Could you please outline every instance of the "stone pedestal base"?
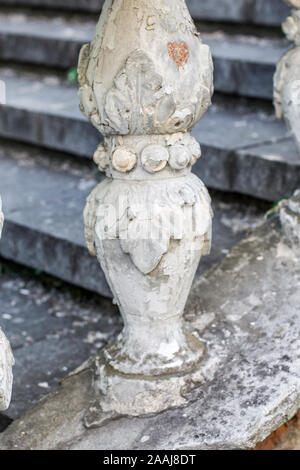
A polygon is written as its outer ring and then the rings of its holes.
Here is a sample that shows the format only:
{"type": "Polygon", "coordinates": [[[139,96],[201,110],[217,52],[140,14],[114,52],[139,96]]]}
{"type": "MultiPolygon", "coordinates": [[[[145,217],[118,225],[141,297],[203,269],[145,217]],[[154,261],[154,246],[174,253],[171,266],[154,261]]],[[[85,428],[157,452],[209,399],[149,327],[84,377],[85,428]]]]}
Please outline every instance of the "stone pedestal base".
{"type": "Polygon", "coordinates": [[[173,374],[156,374],[152,376],[132,374],[125,374],[118,371],[108,363],[105,352],[93,362],[92,368],[94,371],[94,378],[95,400],[88,409],[84,419],[84,423],[87,428],[94,428],[105,425],[108,421],[124,416],[142,416],[156,414],[169,409],[187,405],[189,401],[188,397],[191,390],[196,387],[198,368],[200,371],[200,362],[204,354],[204,346],[197,337],[197,333],[194,331],[194,342],[198,347],[193,356],[194,363],[186,364],[181,373],[178,369],[174,369],[173,374]]]}

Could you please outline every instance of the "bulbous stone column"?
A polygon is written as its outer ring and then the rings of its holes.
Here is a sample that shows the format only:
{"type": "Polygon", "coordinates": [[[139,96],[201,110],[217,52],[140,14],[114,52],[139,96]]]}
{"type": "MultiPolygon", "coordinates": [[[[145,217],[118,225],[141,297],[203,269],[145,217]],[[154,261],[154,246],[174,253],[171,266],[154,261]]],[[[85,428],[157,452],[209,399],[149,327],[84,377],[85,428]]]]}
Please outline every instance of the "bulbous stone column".
{"type": "Polygon", "coordinates": [[[294,137],[300,154],[300,0],[285,0],[286,3],[292,7],[291,17],[290,15],[283,24],[283,30],[289,40],[295,42],[295,47],[288,51],[281,59],[278,65],[274,78],[274,100],[277,117],[281,119],[283,116],[294,137]]]}
{"type": "Polygon", "coordinates": [[[97,186],[89,197],[85,211],[86,240],[91,253],[97,255],[124,320],[124,330],[114,343],[105,348],[95,362],[95,402],[86,415],[85,424],[89,427],[98,426],[108,419],[121,415],[143,415],[186,404],[185,392],[191,383],[191,375],[199,369],[204,349],[199,337],[183,322],[183,311],[200,258],[210,252],[212,214],[209,195],[203,183],[191,173],[191,167],[200,156],[200,146],[189,132],[211,104],[213,89],[213,67],[209,47],[203,44],[183,0],[106,0],[92,44],[82,47],[78,68],[79,76],[81,109],[104,137],[104,141],[95,152],[94,159],[100,170],[106,173],[107,179],[97,186]]]}
{"type": "MultiPolygon", "coordinates": [[[[14,360],[10,345],[7,339],[4,334],[0,327],[0,411],[6,410],[9,406],[11,398],[13,377],[12,374],[12,367],[14,364],[14,360]]],[[[2,211],[2,202],[0,196],[0,239],[2,232],[4,217],[2,211]]]]}

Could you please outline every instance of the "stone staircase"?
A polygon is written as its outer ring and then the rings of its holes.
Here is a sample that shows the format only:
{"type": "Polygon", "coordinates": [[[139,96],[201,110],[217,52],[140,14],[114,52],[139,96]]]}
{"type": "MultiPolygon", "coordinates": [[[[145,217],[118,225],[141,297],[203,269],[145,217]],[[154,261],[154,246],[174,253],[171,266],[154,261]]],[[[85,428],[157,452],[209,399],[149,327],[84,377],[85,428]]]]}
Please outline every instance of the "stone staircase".
{"type": "MultiPolygon", "coordinates": [[[[5,0],[0,3],[0,79],[5,81],[7,89],[7,104],[1,107],[0,120],[0,138],[7,141],[0,164],[0,186],[3,190],[7,224],[0,251],[3,257],[49,273],[68,281],[108,296],[109,292],[96,263],[88,256],[84,246],[81,215],[85,197],[95,182],[95,174],[84,190],[78,191],[78,184],[85,185],[67,172],[59,176],[50,169],[27,169],[14,159],[6,160],[9,146],[14,142],[29,144],[26,153],[51,151],[63,161],[67,157],[88,166],[100,139],[98,132],[88,123],[79,111],[76,85],[67,81],[67,71],[76,66],[80,46],[91,40],[102,1],[96,1],[25,0],[14,1],[5,0]],[[21,206],[13,189],[12,181],[19,180],[28,208],[21,206]],[[49,255],[49,245],[55,253],[61,253],[59,267],[49,255]],[[84,272],[87,266],[92,266],[93,275],[86,279],[84,272]],[[34,255],[29,248],[33,243],[41,247],[34,255]],[[39,200],[39,205],[32,211],[30,202],[39,200]],[[52,198],[54,187],[57,197],[52,198]]],[[[203,38],[212,48],[215,66],[215,90],[214,104],[192,133],[201,143],[203,155],[194,170],[209,188],[274,201],[291,194],[300,182],[300,163],[293,143],[284,124],[275,119],[272,104],[272,80],[276,63],[289,45],[283,38],[279,26],[287,11],[281,0],[257,1],[194,1],[188,2],[203,38]]]]}
{"type": "MultiPolygon", "coordinates": [[[[220,2],[217,0],[202,0],[201,3],[197,0],[187,0],[187,3],[194,18],[203,20],[214,21],[218,20],[231,22],[246,23],[262,25],[278,26],[282,20],[283,16],[288,13],[287,7],[278,0],[235,0],[235,3],[230,0],[223,0],[220,2]]],[[[19,6],[53,10],[58,9],[92,13],[98,13],[104,2],[103,0],[5,0],[0,2],[4,6],[19,6]]]]}
{"type": "MultiPolygon", "coordinates": [[[[100,140],[99,134],[86,120],[80,112],[76,85],[67,78],[76,66],[80,46],[91,40],[100,9],[103,4],[102,0],[1,0],[0,5],[0,79],[6,82],[6,105],[0,106],[0,187],[6,219],[4,234],[0,246],[0,255],[6,260],[44,272],[62,280],[108,297],[110,293],[97,261],[88,254],[84,240],[82,213],[86,197],[101,177],[92,163],[92,156],[100,140]]],[[[204,41],[211,46],[215,65],[215,95],[212,107],[193,131],[193,135],[200,141],[203,155],[194,170],[212,191],[215,208],[214,243],[212,255],[202,262],[199,273],[203,272],[223,257],[262,216],[265,211],[273,202],[290,195],[300,184],[300,161],[294,144],[283,122],[275,120],[272,103],[273,77],[276,64],[289,45],[281,33],[280,24],[289,11],[282,0],[189,0],[188,4],[204,41]]],[[[11,416],[16,417],[45,391],[40,388],[26,404],[16,405],[11,416]]],[[[20,374],[23,366],[20,352],[20,374]]],[[[83,357],[79,355],[78,364],[83,357]]]]}

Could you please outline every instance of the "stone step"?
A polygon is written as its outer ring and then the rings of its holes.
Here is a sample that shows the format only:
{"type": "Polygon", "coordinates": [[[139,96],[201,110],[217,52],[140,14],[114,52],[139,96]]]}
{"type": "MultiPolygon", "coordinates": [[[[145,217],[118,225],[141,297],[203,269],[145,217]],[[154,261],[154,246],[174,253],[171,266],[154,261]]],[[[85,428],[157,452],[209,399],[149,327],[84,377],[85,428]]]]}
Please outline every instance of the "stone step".
{"type": "MultiPolygon", "coordinates": [[[[41,155],[38,149],[22,149],[1,141],[0,162],[0,188],[5,216],[4,230],[0,246],[0,256],[6,259],[49,274],[68,282],[108,297],[112,296],[96,258],[91,257],[86,249],[84,237],[83,210],[87,196],[100,179],[95,179],[93,172],[89,173],[84,166],[75,172],[66,165],[70,165],[63,155],[55,156],[57,164],[53,165],[53,156],[46,161],[51,162],[45,164],[47,155],[41,155]],[[44,162],[37,164],[39,158],[44,162]]],[[[237,202],[226,202],[226,197],[220,197],[217,192],[214,198],[215,217],[214,222],[214,245],[211,255],[203,259],[198,274],[203,273],[224,256],[232,246],[240,240],[248,228],[259,220],[267,207],[263,204],[263,210],[256,208],[257,204],[247,201],[243,203],[240,197],[237,202]]]]}
{"type": "MultiPolygon", "coordinates": [[[[14,382],[12,400],[9,408],[5,414],[14,419],[20,416],[52,389],[58,386],[59,382],[66,374],[78,367],[92,355],[104,344],[120,331],[121,325],[120,316],[117,309],[110,300],[81,291],[76,291],[76,295],[64,285],[54,285],[37,276],[30,277],[19,272],[2,272],[0,274],[0,319],[1,327],[9,340],[12,347],[16,363],[13,371],[14,375],[14,382]]],[[[2,420],[0,415],[0,431],[4,416],[2,420]]]]}
{"type": "Polygon", "coordinates": [[[103,274],[96,260],[89,255],[85,245],[82,213],[87,195],[95,185],[96,181],[88,181],[71,175],[54,172],[44,168],[30,167],[23,167],[22,163],[2,156],[0,160],[0,185],[5,215],[5,227],[0,246],[0,254],[5,258],[32,268],[37,269],[79,286],[99,293],[104,296],[111,296],[103,274]]]}
{"type": "MultiPolygon", "coordinates": [[[[275,119],[272,109],[255,102],[251,108],[248,102],[244,103],[237,100],[223,99],[215,95],[214,104],[193,130],[193,134],[202,145],[203,156],[193,169],[210,188],[226,191],[236,192],[272,201],[288,196],[300,185],[300,160],[294,144],[283,122],[275,119]]],[[[0,120],[0,137],[12,139],[63,152],[71,153],[75,156],[91,158],[100,140],[101,136],[84,117],[79,110],[77,91],[74,87],[60,82],[56,76],[26,75],[18,76],[10,70],[1,70],[0,77],[7,83],[7,104],[1,107],[0,120]]]]}
{"type": "MultiPolygon", "coordinates": [[[[273,26],[278,26],[289,12],[288,7],[284,4],[283,0],[185,0],[194,18],[203,20],[253,24],[273,26]]],[[[2,0],[0,5],[12,6],[33,7],[51,9],[58,9],[98,13],[103,5],[103,0],[43,0],[42,2],[39,0],[2,0]]]]}
{"type": "MultiPolygon", "coordinates": [[[[64,69],[76,66],[81,45],[92,40],[95,28],[95,22],[90,20],[82,21],[69,19],[65,16],[50,18],[39,15],[26,14],[0,13],[0,60],[26,63],[64,69]]],[[[230,36],[221,32],[203,34],[203,40],[212,47],[215,69],[215,90],[222,92],[266,99],[272,99],[273,93],[273,77],[277,63],[288,47],[288,43],[284,39],[270,38],[259,38],[251,36],[230,36]]]]}
{"type": "Polygon", "coordinates": [[[53,16],[49,17],[38,13],[36,14],[20,12],[13,13],[0,12],[0,56],[1,60],[20,62],[64,69],[76,66],[80,49],[83,44],[88,42],[92,39],[95,29],[96,22],[89,19],[85,21],[78,19],[69,18],[63,15],[53,16]]]}
{"type": "Polygon", "coordinates": [[[211,47],[214,63],[214,85],[216,91],[226,93],[239,95],[254,98],[273,100],[273,78],[277,64],[282,56],[287,50],[289,46],[287,41],[279,39],[275,39],[259,38],[251,36],[229,36],[219,32],[210,34],[206,33],[202,35],[203,41],[211,47]]]}
{"type": "Polygon", "coordinates": [[[187,4],[193,17],[204,20],[226,22],[252,24],[267,26],[279,26],[289,13],[290,11],[284,1],[280,0],[187,0],[187,4]]]}

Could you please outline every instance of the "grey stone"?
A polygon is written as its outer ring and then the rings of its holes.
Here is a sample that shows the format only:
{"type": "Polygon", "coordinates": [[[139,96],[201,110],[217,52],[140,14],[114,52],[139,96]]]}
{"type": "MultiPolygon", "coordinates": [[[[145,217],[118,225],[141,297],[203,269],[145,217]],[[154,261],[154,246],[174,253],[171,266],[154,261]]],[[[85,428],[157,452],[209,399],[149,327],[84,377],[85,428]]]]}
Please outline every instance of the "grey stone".
{"type": "Polygon", "coordinates": [[[42,2],[39,0],[3,0],[2,3],[3,5],[14,6],[27,6],[38,7],[38,9],[63,9],[68,10],[90,12],[94,12],[98,13],[101,9],[104,2],[104,0],[43,0],[42,2]]]}
{"type": "Polygon", "coordinates": [[[300,218],[300,190],[298,189],[288,201],[284,204],[280,211],[280,220],[286,235],[295,245],[300,245],[300,226],[299,222],[300,218]]]}
{"type": "MultiPolygon", "coordinates": [[[[52,78],[34,77],[17,77],[9,71],[3,71],[2,76],[7,83],[7,105],[2,108],[0,115],[0,136],[30,143],[32,144],[91,158],[102,137],[82,116],[78,108],[77,90],[52,78]]],[[[274,115],[264,111],[263,107],[255,104],[256,109],[252,110],[248,104],[240,106],[239,101],[230,99],[221,102],[216,95],[214,104],[193,131],[193,135],[201,142],[203,156],[193,169],[208,187],[229,191],[237,190],[233,183],[237,175],[244,175],[242,188],[239,184],[239,191],[255,197],[261,197],[262,188],[249,182],[254,182],[258,176],[255,165],[248,167],[246,158],[242,159],[240,151],[251,147],[251,153],[255,155],[255,148],[263,144],[280,142],[288,136],[288,132],[283,122],[276,120],[274,115]],[[247,177],[243,170],[247,166],[247,177]]],[[[265,158],[258,152],[256,160],[264,172],[280,174],[283,178],[290,175],[299,182],[298,174],[294,175],[295,165],[291,165],[285,156],[290,147],[281,146],[281,157],[278,161],[265,158]],[[283,172],[282,161],[287,161],[283,172]]],[[[273,190],[273,186],[264,185],[266,192],[266,199],[271,200],[286,196],[286,186],[281,193],[273,190]]]]}
{"type": "Polygon", "coordinates": [[[229,152],[233,155],[238,150],[257,146],[268,143],[274,143],[279,142],[289,136],[289,134],[282,122],[276,119],[269,107],[263,108],[258,102],[254,101],[254,105],[250,105],[250,102],[231,98],[223,99],[219,99],[218,95],[213,96],[213,105],[210,109],[203,117],[200,124],[196,125],[193,134],[199,141],[202,147],[203,153],[208,150],[229,152]]]}
{"type": "Polygon", "coordinates": [[[57,172],[51,172],[44,168],[24,168],[13,160],[2,158],[0,162],[1,191],[3,195],[3,207],[5,207],[6,219],[0,250],[1,255],[6,258],[33,268],[39,269],[79,286],[95,291],[105,296],[111,295],[104,276],[96,259],[90,256],[85,246],[84,235],[83,210],[89,190],[96,184],[95,180],[85,182],[78,177],[57,172]],[[85,276],[88,271],[90,276],[85,276]]]}
{"type": "MultiPolygon", "coordinates": [[[[0,254],[5,258],[42,271],[105,296],[112,296],[96,258],[90,256],[85,245],[84,235],[83,212],[86,198],[92,188],[98,182],[92,178],[83,178],[64,172],[37,165],[25,165],[26,161],[7,158],[0,154],[0,184],[6,218],[0,248],[0,254]]],[[[251,205],[248,201],[236,203],[230,201],[226,204],[222,196],[213,195],[215,211],[214,228],[214,243],[212,253],[200,265],[199,272],[203,273],[222,257],[226,251],[239,241],[251,224],[251,219],[256,223],[263,211],[249,213],[249,222],[245,216],[251,205]]]]}
{"type": "MultiPolygon", "coordinates": [[[[187,0],[187,4],[194,18],[215,21],[224,21],[246,23],[252,23],[262,25],[278,26],[287,15],[289,11],[286,5],[280,0],[187,0]]],[[[67,10],[91,12],[96,13],[100,12],[104,0],[43,0],[42,4],[39,0],[2,0],[2,5],[10,5],[31,6],[40,8],[59,8],[67,10]]]]}
{"type": "MultiPolygon", "coordinates": [[[[74,20],[61,17],[50,18],[41,16],[7,14],[3,13],[0,16],[0,58],[3,60],[34,64],[65,69],[76,66],[80,49],[83,44],[91,41],[95,28],[95,22],[74,20]]],[[[215,70],[215,90],[223,92],[240,94],[245,96],[269,99],[273,99],[273,76],[275,72],[275,68],[280,58],[287,50],[289,44],[286,40],[258,38],[250,36],[229,36],[225,34],[216,32],[211,34],[202,34],[203,41],[210,45],[213,55],[215,70]]]]}
{"type": "Polygon", "coordinates": [[[9,410],[5,413],[11,418],[17,418],[57,385],[64,376],[85,361],[121,329],[121,323],[117,308],[112,305],[111,301],[82,292],[71,293],[65,286],[56,286],[43,283],[37,278],[32,279],[16,273],[0,274],[0,320],[4,331],[11,343],[16,361],[12,401],[9,410]]]}
{"type": "MultiPolygon", "coordinates": [[[[91,344],[86,343],[83,337],[79,337],[75,334],[69,335],[57,335],[57,337],[49,337],[41,341],[17,350],[14,353],[16,360],[16,366],[14,372],[14,378],[13,393],[10,407],[6,413],[8,417],[14,419],[20,417],[23,413],[34,405],[44,396],[57,387],[65,375],[77,367],[84,361],[88,360],[91,353],[91,344]]],[[[98,333],[101,334],[101,330],[98,324],[98,333]]],[[[94,333],[96,334],[97,327],[95,324],[94,333]]]]}
{"type": "Polygon", "coordinates": [[[287,6],[280,0],[197,0],[187,0],[187,4],[193,16],[199,19],[224,22],[227,21],[237,23],[251,23],[259,25],[277,26],[281,24],[282,20],[286,17],[289,12],[287,6]]]}
{"type": "Polygon", "coordinates": [[[76,88],[61,83],[57,77],[41,75],[16,76],[12,71],[2,70],[0,77],[6,84],[6,105],[2,107],[0,115],[0,136],[9,138],[65,152],[69,152],[81,156],[91,158],[102,137],[82,115],[79,110],[79,101],[76,88]]]}
{"type": "Polygon", "coordinates": [[[290,197],[294,191],[299,187],[300,177],[300,161],[296,146],[293,139],[284,140],[275,144],[268,144],[237,151],[237,159],[241,164],[235,166],[236,171],[232,172],[231,189],[238,192],[242,192],[246,182],[249,192],[251,192],[251,188],[256,188],[256,192],[257,196],[263,199],[276,201],[285,197],[290,197]],[[264,165],[267,160],[269,165],[264,165]],[[252,177],[255,171],[256,177],[252,177]]]}
{"type": "Polygon", "coordinates": [[[87,365],[66,379],[60,387],[9,427],[0,437],[0,449],[92,449],[96,450],[175,449],[250,449],[295,415],[300,406],[299,341],[299,291],[300,269],[298,260],[299,253],[294,251],[288,240],[283,237],[280,225],[277,218],[270,221],[232,250],[229,255],[194,286],[186,311],[186,318],[197,327],[206,346],[206,352],[198,385],[191,392],[191,401],[188,406],[167,411],[156,416],[122,419],[110,422],[100,429],[85,431],[82,421],[84,412],[92,398],[92,375],[87,365]]]}
{"type": "Polygon", "coordinates": [[[112,328],[108,321],[109,316],[114,324],[113,318],[118,314],[117,308],[112,306],[111,300],[80,292],[77,296],[73,296],[64,285],[60,287],[43,284],[38,277],[31,279],[20,274],[11,273],[0,275],[1,298],[0,317],[2,327],[10,341],[12,348],[16,350],[51,337],[65,336],[71,332],[77,337],[85,337],[92,330],[98,329],[103,332],[107,327],[112,328]],[[86,306],[81,299],[76,300],[79,294],[81,294],[81,298],[86,300],[86,306]]]}
{"type": "Polygon", "coordinates": [[[25,63],[36,64],[65,69],[76,66],[81,46],[85,43],[90,42],[95,28],[95,20],[87,20],[83,21],[68,19],[62,16],[57,16],[53,18],[39,15],[25,14],[16,14],[13,12],[8,14],[4,13],[0,13],[0,56],[2,60],[6,60],[25,63]]]}
{"type": "MultiPolygon", "coordinates": [[[[117,308],[112,305],[110,301],[81,291],[70,295],[69,288],[63,285],[48,285],[38,276],[34,279],[12,272],[0,275],[0,322],[13,348],[16,360],[15,377],[12,403],[6,415],[0,415],[0,433],[10,422],[10,418],[17,418],[57,385],[62,377],[85,360],[122,327],[117,308]]],[[[261,213],[254,205],[241,203],[224,197],[219,199],[216,195],[214,207],[216,214],[214,222],[214,247],[210,257],[205,257],[199,267],[199,274],[205,272],[227,252],[233,244],[239,241],[250,227],[257,224],[261,217],[261,213]]],[[[8,269],[4,265],[4,272],[8,269]]]]}
{"type": "Polygon", "coordinates": [[[231,37],[220,33],[213,34],[202,34],[203,41],[211,47],[214,63],[214,86],[217,91],[245,96],[273,100],[273,78],[276,66],[282,55],[287,51],[288,43],[285,41],[274,39],[269,39],[244,36],[231,37]]]}
{"type": "Polygon", "coordinates": [[[273,144],[272,143],[256,147],[250,147],[244,150],[239,150],[234,153],[234,159],[232,153],[219,152],[203,147],[203,160],[197,163],[196,172],[203,175],[203,179],[207,185],[222,189],[239,193],[250,194],[255,194],[256,197],[271,201],[276,201],[285,197],[289,197],[296,188],[299,187],[300,175],[300,163],[296,147],[292,138],[273,144]]]}

